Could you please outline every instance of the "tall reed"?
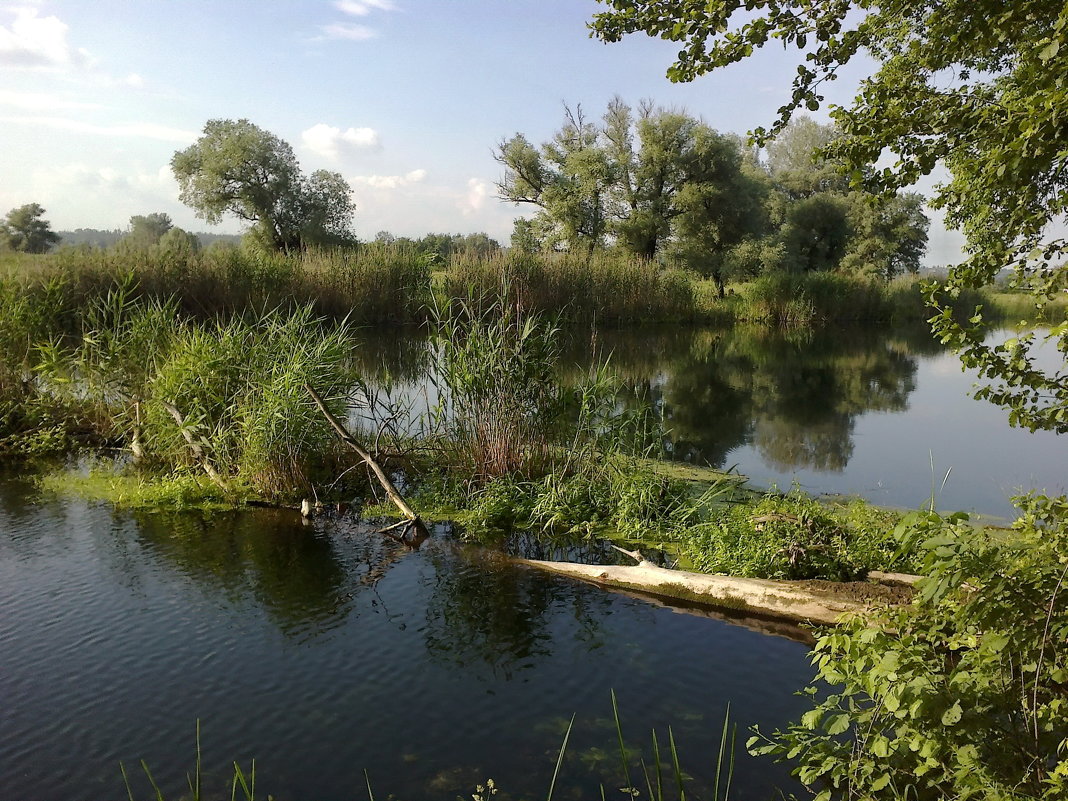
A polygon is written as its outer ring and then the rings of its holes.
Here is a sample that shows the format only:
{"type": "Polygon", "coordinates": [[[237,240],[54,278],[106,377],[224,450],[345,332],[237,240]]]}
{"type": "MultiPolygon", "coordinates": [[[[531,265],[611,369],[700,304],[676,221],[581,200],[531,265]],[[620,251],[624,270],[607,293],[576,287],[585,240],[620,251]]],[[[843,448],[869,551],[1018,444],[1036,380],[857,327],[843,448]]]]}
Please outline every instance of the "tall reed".
{"type": "Polygon", "coordinates": [[[615,251],[602,251],[589,256],[573,254],[506,254],[488,258],[458,257],[451,261],[445,276],[444,292],[449,299],[460,299],[475,306],[490,304],[507,295],[522,313],[553,313],[570,320],[598,321],[605,323],[642,323],[696,319],[695,276],[678,270],[668,269],[653,261],[637,259],[615,251]]]}
{"type": "Polygon", "coordinates": [[[553,457],[553,424],[561,410],[562,395],[553,373],[559,351],[556,326],[541,316],[524,316],[511,307],[497,302],[479,310],[462,302],[438,313],[433,334],[442,402],[436,413],[452,455],[450,461],[480,484],[503,474],[534,475],[546,472],[553,457]]]}

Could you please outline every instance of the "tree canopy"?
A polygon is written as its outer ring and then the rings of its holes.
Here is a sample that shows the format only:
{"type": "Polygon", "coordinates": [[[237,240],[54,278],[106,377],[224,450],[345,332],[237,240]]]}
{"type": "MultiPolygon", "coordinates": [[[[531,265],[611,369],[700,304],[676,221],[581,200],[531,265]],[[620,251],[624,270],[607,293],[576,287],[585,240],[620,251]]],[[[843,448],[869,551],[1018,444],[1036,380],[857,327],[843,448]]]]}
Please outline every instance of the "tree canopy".
{"type": "Polygon", "coordinates": [[[683,111],[641,103],[636,110],[615,97],[598,123],[587,118],[580,107],[566,110],[564,124],[550,141],[536,147],[521,133],[501,142],[496,155],[507,171],[498,186],[502,199],[539,208],[533,219],[517,221],[512,244],[525,251],[541,248],[586,252],[608,245],[645,259],[658,258],[712,278],[722,297],[727,282],[765,271],[845,270],[888,279],[901,272],[916,271],[926,243],[927,221],[918,198],[888,194],[878,197],[855,191],[825,159],[816,159],[814,149],[837,138],[836,130],[803,117],[784,127],[770,145],[766,162],[734,136],[722,134],[683,111]]]}
{"type": "Polygon", "coordinates": [[[159,243],[162,237],[174,227],[171,217],[163,212],[156,212],[145,215],[135,215],[130,218],[130,230],[125,238],[127,242],[140,247],[148,247],[159,243]]]}
{"type": "Polygon", "coordinates": [[[204,134],[189,148],[175,153],[170,164],[179,183],[181,200],[195,210],[198,216],[213,224],[220,222],[224,213],[232,214],[252,224],[252,240],[267,247],[280,250],[290,250],[317,245],[342,245],[355,241],[351,226],[354,209],[350,188],[339,173],[320,170],[309,176],[303,175],[291,146],[276,136],[244,120],[211,120],[204,126],[204,134]]]}
{"type": "MultiPolygon", "coordinates": [[[[1013,424],[1068,432],[1068,371],[1045,373],[1035,368],[1030,348],[1034,338],[1025,336],[1001,345],[984,343],[987,332],[978,313],[969,325],[953,320],[948,300],[965,288],[990,284],[1005,268],[1012,268],[1011,286],[1029,292],[1040,307],[1067,289],[1064,256],[1068,242],[1060,232],[1068,202],[1068,86],[1062,78],[1068,65],[1068,6],[1055,0],[897,0],[888,3],[848,0],[600,0],[611,9],[593,17],[593,33],[608,42],[639,30],[683,45],[667,76],[681,82],[745,59],[771,41],[799,51],[799,61],[791,95],[772,128],[753,131],[754,141],[764,145],[799,110],[820,108],[823,83],[834,80],[841,68],[862,53],[876,60],[877,68],[861,85],[851,105],[830,108],[840,135],[822,149],[854,183],[877,193],[905,189],[943,164],[950,177],[938,186],[930,205],[944,210],[947,224],[962,229],[967,241],[965,258],[952,268],[946,288],[929,287],[936,333],[959,350],[963,361],[997,383],[976,393],[1008,407],[1013,424]]],[[[1068,355],[1068,325],[1061,321],[1049,334],[1062,354],[1068,355]]]]}
{"type": "Polygon", "coordinates": [[[43,219],[45,209],[37,203],[30,203],[11,210],[0,224],[0,248],[29,253],[45,253],[62,238],[52,230],[48,221],[43,219]]]}

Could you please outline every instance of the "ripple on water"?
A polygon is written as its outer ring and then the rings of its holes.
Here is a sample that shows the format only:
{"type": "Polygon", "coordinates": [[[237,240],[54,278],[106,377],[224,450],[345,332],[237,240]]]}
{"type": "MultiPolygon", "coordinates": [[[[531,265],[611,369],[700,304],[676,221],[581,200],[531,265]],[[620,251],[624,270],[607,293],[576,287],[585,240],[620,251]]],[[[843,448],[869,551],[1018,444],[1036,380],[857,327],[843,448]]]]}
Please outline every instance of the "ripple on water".
{"type": "MultiPolygon", "coordinates": [[[[577,713],[567,766],[570,785],[595,793],[614,741],[609,690],[616,689],[628,739],[647,743],[649,727],[672,725],[684,754],[712,754],[725,701],[732,700],[740,723],[781,724],[798,710],[792,694],[809,675],[804,646],[716,621],[684,615],[557,577],[539,575],[433,539],[415,554],[363,532],[327,523],[311,531],[285,516],[249,514],[207,518],[118,514],[68,501],[18,511],[18,531],[11,528],[4,485],[0,486],[0,693],[5,709],[0,731],[0,796],[46,800],[84,797],[87,788],[123,792],[116,764],[146,759],[163,785],[178,789],[193,758],[195,720],[202,720],[202,744],[208,770],[221,774],[231,759],[256,759],[262,785],[280,798],[350,797],[367,767],[380,794],[450,798],[471,793],[470,783],[491,775],[515,793],[542,793],[568,719],[577,713]]],[[[757,797],[782,778],[781,772],[739,760],[737,780],[757,797]]],[[[690,771],[701,777],[708,760],[696,760],[690,771]]]]}

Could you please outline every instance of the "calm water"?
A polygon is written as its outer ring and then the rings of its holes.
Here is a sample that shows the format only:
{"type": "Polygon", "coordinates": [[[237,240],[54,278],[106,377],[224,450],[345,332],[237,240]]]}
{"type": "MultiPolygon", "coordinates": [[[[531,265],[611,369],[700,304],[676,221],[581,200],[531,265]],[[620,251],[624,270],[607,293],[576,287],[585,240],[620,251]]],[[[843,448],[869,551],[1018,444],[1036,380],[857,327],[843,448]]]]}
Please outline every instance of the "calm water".
{"type": "MultiPolygon", "coordinates": [[[[280,799],[365,799],[362,770],[368,769],[377,797],[456,799],[489,776],[515,795],[543,798],[568,718],[577,714],[560,797],[599,797],[598,782],[619,788],[609,692],[619,695],[626,737],[649,757],[648,729],[672,727],[696,789],[709,780],[724,708],[730,700],[743,742],[752,723],[772,728],[798,716],[804,705],[793,694],[810,676],[806,645],[723,621],[685,614],[532,571],[457,546],[439,533],[414,553],[350,523],[324,520],[305,528],[294,513],[130,515],[68,499],[36,502],[27,484],[8,478],[0,487],[0,799],[125,799],[118,765],[145,758],[169,794],[180,789],[194,756],[194,726],[199,717],[210,787],[221,788],[228,760],[256,758],[260,788],[280,799]]],[[[776,785],[793,788],[781,768],[742,756],[736,770],[737,799],[770,799],[776,785]]],[[[139,779],[135,791],[144,798],[150,789],[139,779]]]]}
{"type": "MultiPolygon", "coordinates": [[[[937,508],[1013,518],[1012,495],[1035,488],[1062,494],[1068,487],[1068,449],[1054,434],[1010,428],[1005,410],[968,397],[977,378],[961,370],[958,359],[932,340],[929,329],[921,327],[890,330],[836,328],[826,331],[789,334],[744,326],[732,330],[640,328],[621,331],[571,332],[565,354],[565,378],[578,379],[594,357],[607,358],[631,389],[624,403],[653,403],[669,428],[668,447],[673,458],[719,468],[735,467],[759,485],[788,489],[795,481],[808,492],[856,494],[885,505],[914,509],[929,504],[934,486],[937,508]]],[[[372,375],[385,368],[392,378],[412,376],[425,356],[424,342],[418,336],[369,335],[364,350],[366,371],[372,375]]],[[[1038,364],[1049,371],[1059,367],[1053,350],[1039,353],[1038,364]]]]}

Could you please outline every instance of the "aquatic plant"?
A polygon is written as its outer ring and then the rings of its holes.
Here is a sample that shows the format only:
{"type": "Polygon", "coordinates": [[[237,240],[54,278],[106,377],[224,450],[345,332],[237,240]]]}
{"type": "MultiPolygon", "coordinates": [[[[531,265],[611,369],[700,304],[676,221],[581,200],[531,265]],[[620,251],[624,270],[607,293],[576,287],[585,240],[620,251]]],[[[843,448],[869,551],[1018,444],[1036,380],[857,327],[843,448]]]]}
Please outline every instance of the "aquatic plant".
{"type": "Polygon", "coordinates": [[[532,476],[547,473],[554,458],[554,428],[561,414],[562,393],[552,373],[558,356],[557,326],[540,316],[521,316],[514,308],[500,302],[480,310],[464,303],[437,313],[433,336],[441,401],[436,413],[438,424],[444,430],[449,462],[472,476],[475,486],[503,475],[532,476]]]}
{"type": "Polygon", "coordinates": [[[144,403],[145,452],[169,466],[207,467],[207,463],[223,477],[232,478],[269,497],[291,495],[308,486],[312,468],[325,462],[334,450],[334,434],[308,395],[304,385],[311,384],[341,414],[351,382],[345,363],[351,344],[347,325],[335,326],[315,317],[308,306],[290,314],[272,310],[253,320],[237,319],[208,326],[189,323],[180,329],[152,377],[151,390],[144,403]]]}
{"type": "MultiPolygon", "coordinates": [[[[655,729],[651,730],[651,758],[648,762],[642,757],[634,759],[634,751],[625,744],[617,699],[614,689],[611,693],[613,720],[620,759],[620,773],[610,778],[608,786],[630,799],[639,799],[645,794],[648,801],[665,801],[670,798],[685,801],[688,776],[682,769],[679,750],[672,729],[668,728],[666,748],[662,746],[655,729]],[[637,770],[632,779],[632,767],[637,770]],[[618,778],[624,782],[619,786],[618,778]]],[[[734,769],[737,725],[732,723],[729,703],[724,716],[714,767],[714,777],[711,783],[709,801],[729,801],[734,769]]],[[[253,759],[247,773],[234,761],[229,781],[231,801],[240,797],[248,801],[256,801],[256,763],[253,759]]],[[[205,795],[200,740],[200,721],[196,725],[196,756],[193,769],[186,777],[190,801],[198,801],[215,795],[205,795]]],[[[563,777],[569,739],[575,723],[574,715],[565,728],[552,773],[548,778],[546,801],[552,801],[559,782],[563,777]]],[[[501,791],[495,779],[489,779],[475,786],[472,801],[488,801],[501,791]]],[[[141,759],[140,767],[151,789],[154,801],[164,801],[167,797],[157,783],[147,763],[141,759]]],[[[125,764],[120,763],[120,770],[129,801],[137,801],[125,764]]],[[[369,771],[364,768],[363,777],[369,801],[374,801],[375,795],[369,771]]],[[[602,801],[607,797],[606,785],[602,782],[599,790],[602,801]]]]}
{"type": "Polygon", "coordinates": [[[523,314],[552,313],[571,321],[595,321],[611,324],[693,320],[699,316],[694,297],[698,276],[681,270],[666,268],[655,261],[637,258],[618,251],[598,251],[589,256],[566,253],[541,254],[511,253],[490,258],[454,257],[447,266],[444,278],[444,294],[449,299],[458,299],[479,308],[491,305],[503,297],[509,297],[523,314]]]}

